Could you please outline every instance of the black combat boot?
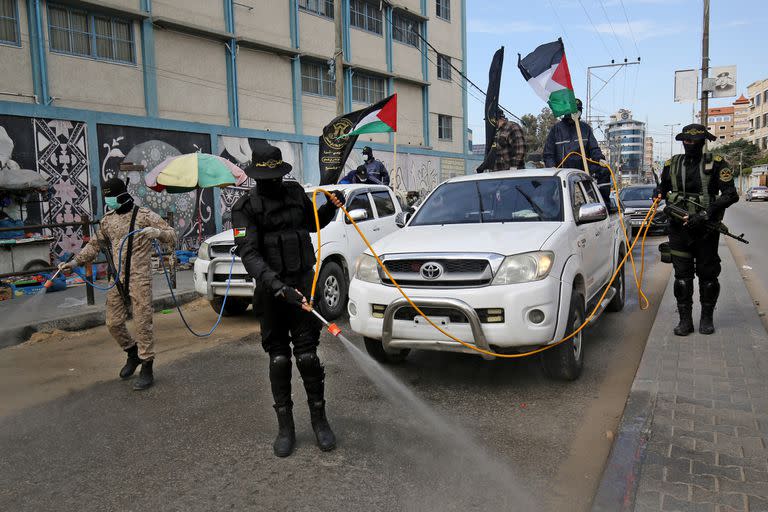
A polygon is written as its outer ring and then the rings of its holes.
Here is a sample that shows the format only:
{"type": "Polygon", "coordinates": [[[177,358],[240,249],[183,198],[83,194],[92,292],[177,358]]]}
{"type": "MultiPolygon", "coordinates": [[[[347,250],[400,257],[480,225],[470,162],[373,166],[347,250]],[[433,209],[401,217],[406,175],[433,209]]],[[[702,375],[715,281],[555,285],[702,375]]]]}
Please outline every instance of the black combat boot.
{"type": "Polygon", "coordinates": [[[720,288],[718,280],[700,281],[700,300],[702,308],[699,329],[700,334],[710,335],[715,332],[713,320],[713,315],[716,303],[719,296],[720,288]]]}
{"type": "Polygon", "coordinates": [[[292,404],[286,405],[273,405],[277,415],[278,425],[278,433],[273,444],[273,448],[274,454],[278,457],[287,457],[292,454],[295,446],[295,428],[292,411],[292,404]]]}
{"type": "Polygon", "coordinates": [[[125,350],[127,354],[127,359],[125,364],[120,371],[119,375],[121,379],[127,379],[133,375],[138,367],[141,365],[141,361],[138,355],[138,349],[137,345],[135,345],[125,350]]]}
{"type": "Polygon", "coordinates": [[[310,413],[311,417],[311,423],[316,437],[317,443],[321,451],[330,451],[336,448],[336,438],[327,420],[325,410],[325,401],[321,400],[316,402],[309,402],[310,413]]]}
{"type": "Polygon", "coordinates": [[[319,448],[323,451],[333,450],[336,446],[336,438],[328,422],[325,411],[324,388],[324,369],[314,351],[300,354],[296,356],[297,362],[304,384],[307,395],[311,418],[311,422],[319,448]]]}
{"type": "Polygon", "coordinates": [[[678,336],[686,336],[694,332],[692,313],[693,279],[676,279],[674,283],[674,292],[677,302],[677,306],[679,314],[679,323],[674,329],[674,334],[678,336]]]}
{"type": "Polygon", "coordinates": [[[139,376],[136,380],[133,385],[133,390],[143,390],[147,389],[152,386],[154,381],[153,372],[153,360],[147,360],[141,362],[141,368],[139,376]]]}

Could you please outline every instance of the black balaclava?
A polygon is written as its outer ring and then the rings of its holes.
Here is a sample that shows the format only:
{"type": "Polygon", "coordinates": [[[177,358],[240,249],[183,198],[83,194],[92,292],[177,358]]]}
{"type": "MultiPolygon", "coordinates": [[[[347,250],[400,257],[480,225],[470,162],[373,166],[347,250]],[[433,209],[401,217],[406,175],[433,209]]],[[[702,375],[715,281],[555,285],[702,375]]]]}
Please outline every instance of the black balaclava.
{"type": "Polygon", "coordinates": [[[691,143],[684,143],[683,145],[685,153],[685,163],[690,164],[698,162],[702,158],[705,141],[703,140],[696,140],[691,143]]]}
{"type": "Polygon", "coordinates": [[[374,160],[373,152],[371,148],[366,146],[363,151],[363,155],[367,156],[366,157],[366,162],[370,162],[374,160]]]}
{"type": "Polygon", "coordinates": [[[266,179],[261,179],[257,181],[257,189],[258,193],[267,197],[273,198],[277,197],[281,194],[282,190],[282,184],[283,180],[281,176],[280,178],[266,179]]]}
{"type": "Polygon", "coordinates": [[[114,211],[119,214],[123,214],[132,211],[134,206],[134,200],[128,191],[126,183],[119,179],[114,177],[109,179],[104,183],[103,187],[104,197],[115,197],[120,205],[114,211]]]}
{"type": "Polygon", "coordinates": [[[368,178],[368,173],[367,168],[363,165],[357,167],[356,172],[356,177],[362,182],[366,182],[368,178]]]}

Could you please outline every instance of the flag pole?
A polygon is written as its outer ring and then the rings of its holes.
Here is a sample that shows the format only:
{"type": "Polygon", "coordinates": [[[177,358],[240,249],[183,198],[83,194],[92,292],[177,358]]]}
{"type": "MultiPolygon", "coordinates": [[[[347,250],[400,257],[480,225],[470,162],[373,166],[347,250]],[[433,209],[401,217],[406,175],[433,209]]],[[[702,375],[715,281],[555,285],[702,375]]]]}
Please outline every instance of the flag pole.
{"type": "Polygon", "coordinates": [[[576,113],[572,113],[571,116],[575,123],[579,145],[581,155],[583,164],[583,168],[585,172],[589,173],[588,163],[581,131],[579,115],[576,113]]]}
{"type": "MultiPolygon", "coordinates": [[[[393,167],[392,176],[393,178],[397,175],[398,171],[397,164],[397,131],[394,131],[393,142],[394,140],[394,146],[393,167]]],[[[394,179],[390,181],[392,182],[396,181],[394,179]]]]}

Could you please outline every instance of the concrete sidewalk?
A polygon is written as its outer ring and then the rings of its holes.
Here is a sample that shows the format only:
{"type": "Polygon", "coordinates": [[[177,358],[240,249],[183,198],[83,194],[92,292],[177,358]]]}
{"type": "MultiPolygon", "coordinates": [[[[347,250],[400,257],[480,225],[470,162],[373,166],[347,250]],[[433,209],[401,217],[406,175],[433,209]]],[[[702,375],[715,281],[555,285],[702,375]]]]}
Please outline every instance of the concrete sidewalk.
{"type": "MultiPolygon", "coordinates": [[[[629,396],[617,435],[593,504],[593,511],[605,512],[628,511],[768,511],[768,336],[759,318],[731,253],[725,243],[720,244],[720,255],[722,259],[721,295],[715,315],[716,333],[710,337],[696,333],[687,337],[675,337],[671,330],[678,320],[671,279],[666,291],[629,396]]],[[[694,319],[698,328],[698,308],[694,306],[694,319]]]]}
{"type": "MultiPolygon", "coordinates": [[[[55,329],[67,331],[77,331],[105,324],[105,308],[106,292],[95,290],[95,306],[87,306],[85,287],[81,286],[54,293],[47,293],[37,296],[22,297],[0,302],[0,316],[2,323],[0,334],[0,349],[24,342],[36,332],[51,331],[55,329]]],[[[153,279],[153,303],[156,311],[175,307],[167,283],[163,274],[154,274],[153,279]]],[[[177,271],[177,286],[174,292],[180,304],[187,303],[199,297],[194,288],[192,270],[177,271]]],[[[105,282],[97,283],[106,287],[105,282]]]]}

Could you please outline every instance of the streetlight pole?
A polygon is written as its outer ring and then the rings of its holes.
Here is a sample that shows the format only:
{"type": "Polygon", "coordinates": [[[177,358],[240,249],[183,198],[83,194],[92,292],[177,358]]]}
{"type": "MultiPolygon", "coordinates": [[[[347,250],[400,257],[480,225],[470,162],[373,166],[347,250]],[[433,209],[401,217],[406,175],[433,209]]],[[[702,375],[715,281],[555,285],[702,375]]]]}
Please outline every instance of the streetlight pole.
{"type": "Polygon", "coordinates": [[[675,123],[673,124],[667,124],[663,125],[670,128],[670,158],[671,158],[673,154],[674,140],[674,128],[681,125],[679,124],[681,123],[675,123]]]}
{"type": "Polygon", "coordinates": [[[603,65],[591,66],[587,68],[587,87],[586,110],[586,122],[591,125],[593,119],[591,114],[593,97],[597,96],[607,85],[613,77],[615,77],[622,67],[632,65],[636,65],[640,64],[641,59],[639,56],[636,61],[629,62],[625,57],[624,62],[607,64],[603,65]],[[591,70],[601,68],[608,68],[610,67],[618,67],[615,73],[606,81],[596,75],[594,76],[603,82],[603,86],[592,96],[591,79],[593,74],[591,70]]]}
{"type": "Polygon", "coordinates": [[[702,125],[707,126],[708,118],[708,91],[704,88],[704,83],[708,77],[709,71],[709,30],[710,8],[710,0],[703,0],[703,24],[702,47],[702,88],[701,109],[702,125]]]}

